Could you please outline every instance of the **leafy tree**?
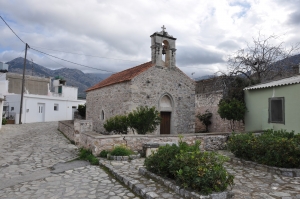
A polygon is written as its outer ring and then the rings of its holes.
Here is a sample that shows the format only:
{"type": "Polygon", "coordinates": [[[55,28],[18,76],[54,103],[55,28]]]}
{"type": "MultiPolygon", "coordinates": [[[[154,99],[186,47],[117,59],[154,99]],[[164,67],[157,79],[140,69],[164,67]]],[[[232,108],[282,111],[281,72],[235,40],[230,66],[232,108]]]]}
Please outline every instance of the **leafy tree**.
{"type": "Polygon", "coordinates": [[[105,121],[104,126],[105,130],[109,132],[115,132],[121,134],[127,134],[128,132],[128,119],[126,115],[117,115],[115,116],[110,118],[105,121]]]}
{"type": "Polygon", "coordinates": [[[292,46],[289,48],[284,47],[284,42],[279,42],[279,36],[273,35],[267,37],[259,34],[258,38],[253,38],[253,45],[247,45],[247,47],[239,50],[233,54],[229,56],[228,62],[229,66],[229,76],[237,76],[241,75],[245,77],[250,80],[253,84],[262,82],[266,80],[271,80],[275,78],[292,72],[291,62],[289,58],[294,53],[299,49],[299,44],[292,46]]]}
{"type": "Polygon", "coordinates": [[[133,130],[135,129],[138,134],[146,134],[147,132],[151,133],[155,131],[157,127],[160,123],[161,119],[159,115],[159,112],[153,107],[149,108],[148,106],[141,106],[134,110],[132,111],[134,112],[129,113],[128,116],[129,127],[133,130]]]}
{"type": "Polygon", "coordinates": [[[77,109],[80,116],[82,116],[84,119],[86,115],[86,104],[82,105],[78,105],[78,109],[77,109]]]}
{"type": "Polygon", "coordinates": [[[205,113],[201,114],[199,113],[196,117],[201,121],[203,125],[205,125],[206,129],[205,133],[206,132],[210,131],[208,129],[208,127],[211,123],[210,118],[211,120],[212,114],[212,113],[207,110],[206,109],[205,113]]]}
{"type": "Polygon", "coordinates": [[[242,101],[233,98],[231,99],[221,99],[218,105],[218,112],[220,116],[222,119],[226,119],[230,121],[230,125],[233,132],[235,127],[235,122],[238,121],[244,120],[244,116],[247,109],[245,103],[242,101]]]}

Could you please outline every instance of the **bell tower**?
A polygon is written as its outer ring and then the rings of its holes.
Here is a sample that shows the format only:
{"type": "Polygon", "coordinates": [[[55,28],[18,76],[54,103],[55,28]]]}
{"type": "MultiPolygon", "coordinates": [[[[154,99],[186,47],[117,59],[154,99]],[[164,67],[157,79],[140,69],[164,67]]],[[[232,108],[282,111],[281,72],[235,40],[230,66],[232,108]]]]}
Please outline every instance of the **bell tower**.
{"type": "Polygon", "coordinates": [[[176,48],[175,44],[176,38],[168,34],[165,30],[166,29],[164,25],[162,27],[161,26],[162,30],[161,32],[156,32],[150,36],[151,38],[151,57],[152,63],[156,65],[157,66],[166,67],[173,68],[171,67],[176,67],[176,48]]]}

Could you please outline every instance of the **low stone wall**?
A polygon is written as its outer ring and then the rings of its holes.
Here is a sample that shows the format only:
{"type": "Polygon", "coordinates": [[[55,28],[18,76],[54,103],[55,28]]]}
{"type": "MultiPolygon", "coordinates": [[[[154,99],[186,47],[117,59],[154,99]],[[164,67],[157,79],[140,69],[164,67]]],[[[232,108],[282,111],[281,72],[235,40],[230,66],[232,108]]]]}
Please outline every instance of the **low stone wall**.
{"type": "Polygon", "coordinates": [[[75,131],[74,130],[74,125],[73,120],[69,120],[65,121],[59,121],[58,124],[58,128],[69,140],[73,141],[75,140],[74,135],[75,131]]]}
{"type": "MultiPolygon", "coordinates": [[[[116,145],[126,145],[131,149],[135,151],[143,151],[143,143],[154,143],[167,142],[178,143],[179,139],[179,135],[101,135],[91,132],[85,132],[81,133],[80,140],[81,138],[80,146],[86,148],[91,149],[94,155],[98,155],[102,150],[111,150],[116,145]]],[[[201,141],[200,149],[210,151],[224,149],[229,133],[225,133],[223,134],[185,134],[182,139],[189,144],[194,144],[196,140],[201,141]]]]}
{"type": "MultiPolygon", "coordinates": [[[[148,143],[159,143],[163,142],[178,143],[179,139],[180,139],[179,135],[118,135],[105,135],[99,134],[93,131],[93,125],[91,120],[75,120],[73,125],[71,121],[60,121],[58,124],[58,129],[65,134],[66,137],[75,142],[75,144],[81,147],[88,149],[92,151],[94,155],[98,155],[102,150],[111,150],[116,145],[124,145],[128,146],[132,150],[141,152],[143,149],[143,144],[148,143]]],[[[200,149],[210,151],[220,150],[224,149],[227,140],[230,133],[193,133],[191,134],[186,134],[182,135],[182,140],[190,144],[194,144],[196,140],[201,141],[200,149]]]]}

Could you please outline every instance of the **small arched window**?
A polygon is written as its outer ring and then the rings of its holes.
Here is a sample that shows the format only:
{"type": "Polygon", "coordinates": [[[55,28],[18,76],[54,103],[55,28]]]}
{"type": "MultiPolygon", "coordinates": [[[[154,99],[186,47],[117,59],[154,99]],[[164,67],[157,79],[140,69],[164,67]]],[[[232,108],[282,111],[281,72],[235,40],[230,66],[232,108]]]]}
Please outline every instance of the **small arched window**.
{"type": "Polygon", "coordinates": [[[100,119],[103,120],[104,120],[105,116],[104,111],[102,109],[100,119]]]}

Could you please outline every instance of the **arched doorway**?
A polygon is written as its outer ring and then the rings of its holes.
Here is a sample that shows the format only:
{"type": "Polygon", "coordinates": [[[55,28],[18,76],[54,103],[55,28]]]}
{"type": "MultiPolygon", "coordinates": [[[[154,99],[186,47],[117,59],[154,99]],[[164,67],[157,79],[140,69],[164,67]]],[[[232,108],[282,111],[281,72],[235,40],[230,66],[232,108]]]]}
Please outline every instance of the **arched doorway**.
{"type": "Polygon", "coordinates": [[[172,115],[172,104],[173,104],[171,99],[170,96],[166,95],[163,95],[160,100],[160,114],[162,121],[161,119],[160,130],[160,134],[170,134],[171,132],[171,127],[172,119],[171,121],[172,115]]]}

